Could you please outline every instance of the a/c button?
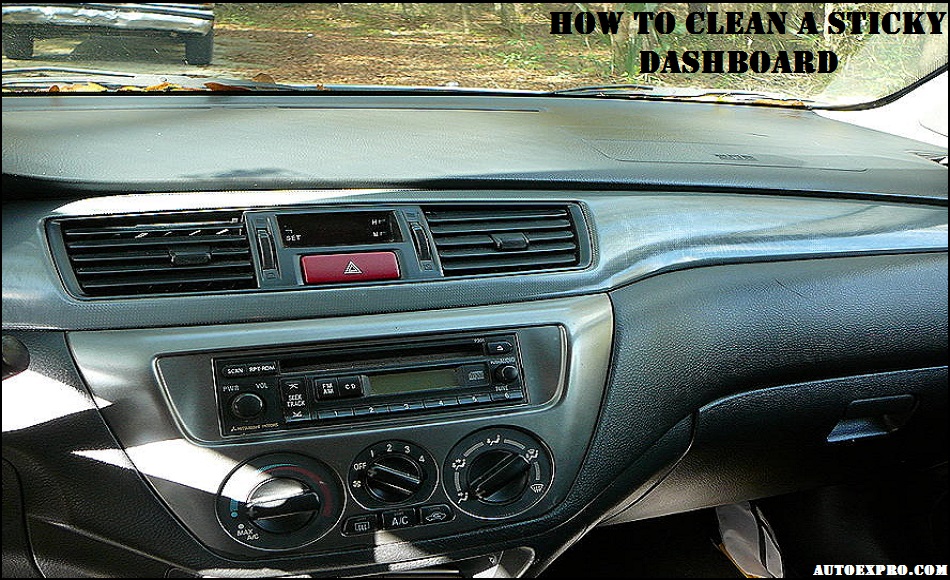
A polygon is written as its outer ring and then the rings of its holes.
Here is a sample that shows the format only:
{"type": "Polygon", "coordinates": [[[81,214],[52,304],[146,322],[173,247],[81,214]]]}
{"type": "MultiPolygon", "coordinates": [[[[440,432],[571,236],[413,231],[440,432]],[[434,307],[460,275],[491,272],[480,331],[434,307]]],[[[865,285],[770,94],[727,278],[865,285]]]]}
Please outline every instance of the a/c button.
{"type": "Polygon", "coordinates": [[[418,516],[416,510],[411,508],[392,511],[383,512],[382,517],[384,529],[400,529],[414,526],[418,524],[418,516]]]}

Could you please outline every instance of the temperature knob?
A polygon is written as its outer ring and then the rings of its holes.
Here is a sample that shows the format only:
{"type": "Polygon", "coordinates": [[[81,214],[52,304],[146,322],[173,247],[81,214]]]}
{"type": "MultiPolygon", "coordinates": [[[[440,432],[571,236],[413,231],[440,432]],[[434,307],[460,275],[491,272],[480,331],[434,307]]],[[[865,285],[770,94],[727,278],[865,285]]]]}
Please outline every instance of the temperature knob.
{"type": "Polygon", "coordinates": [[[532,435],[516,429],[500,427],[480,430],[463,439],[452,449],[444,465],[446,490],[451,500],[463,511],[477,517],[489,519],[507,518],[522,513],[538,503],[546,494],[553,480],[554,467],[552,458],[543,443],[532,435]]]}
{"type": "Polygon", "coordinates": [[[226,532],[235,540],[245,545],[264,550],[277,550],[298,548],[317,540],[336,525],[342,514],[345,497],[339,478],[332,469],[321,462],[306,456],[288,453],[278,453],[261,456],[241,464],[231,472],[219,491],[216,501],[216,510],[219,521],[226,532]]]}
{"type": "Polygon", "coordinates": [[[259,528],[274,533],[291,533],[303,528],[318,514],[322,503],[319,494],[296,479],[284,478],[273,478],[265,481],[252,491],[245,503],[244,510],[247,518],[259,528]]]}

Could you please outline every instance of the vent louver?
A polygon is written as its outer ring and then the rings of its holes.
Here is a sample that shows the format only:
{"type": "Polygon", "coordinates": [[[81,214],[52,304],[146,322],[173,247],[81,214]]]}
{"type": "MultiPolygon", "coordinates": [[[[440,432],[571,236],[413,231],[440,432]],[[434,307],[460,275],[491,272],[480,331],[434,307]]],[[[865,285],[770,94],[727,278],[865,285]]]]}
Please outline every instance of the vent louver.
{"type": "Polygon", "coordinates": [[[83,294],[96,297],[222,291],[257,287],[248,243],[240,212],[201,212],[182,214],[161,214],[63,220],[58,222],[70,264],[83,294]]]}
{"type": "Polygon", "coordinates": [[[522,272],[575,267],[581,265],[581,251],[574,214],[568,206],[540,206],[426,206],[423,210],[433,236],[444,274],[451,276],[522,272]]]}

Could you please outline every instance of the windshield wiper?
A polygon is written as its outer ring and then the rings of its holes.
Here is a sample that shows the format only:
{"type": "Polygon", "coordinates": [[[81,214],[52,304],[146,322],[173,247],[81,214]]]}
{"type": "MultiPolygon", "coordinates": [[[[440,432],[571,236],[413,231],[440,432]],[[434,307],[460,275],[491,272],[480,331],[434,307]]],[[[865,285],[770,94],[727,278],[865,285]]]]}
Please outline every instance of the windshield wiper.
{"type": "Polygon", "coordinates": [[[594,97],[636,100],[669,100],[703,102],[712,102],[810,108],[820,105],[817,101],[780,94],[737,90],[699,89],[655,86],[631,84],[614,84],[597,86],[584,86],[552,91],[545,94],[557,96],[571,96],[594,97]]]}

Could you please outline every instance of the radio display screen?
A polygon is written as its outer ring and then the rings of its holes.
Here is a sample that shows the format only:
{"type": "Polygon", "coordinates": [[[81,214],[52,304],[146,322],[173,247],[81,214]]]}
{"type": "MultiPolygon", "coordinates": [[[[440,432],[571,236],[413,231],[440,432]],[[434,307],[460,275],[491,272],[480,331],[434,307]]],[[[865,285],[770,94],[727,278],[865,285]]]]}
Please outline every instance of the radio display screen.
{"type": "Polygon", "coordinates": [[[458,386],[456,375],[454,368],[441,369],[372,375],[369,378],[373,395],[390,395],[445,388],[452,388],[458,386]]]}
{"type": "Polygon", "coordinates": [[[284,248],[373,244],[398,241],[398,230],[392,212],[357,211],[359,212],[335,212],[288,214],[278,215],[277,219],[284,248]]]}

